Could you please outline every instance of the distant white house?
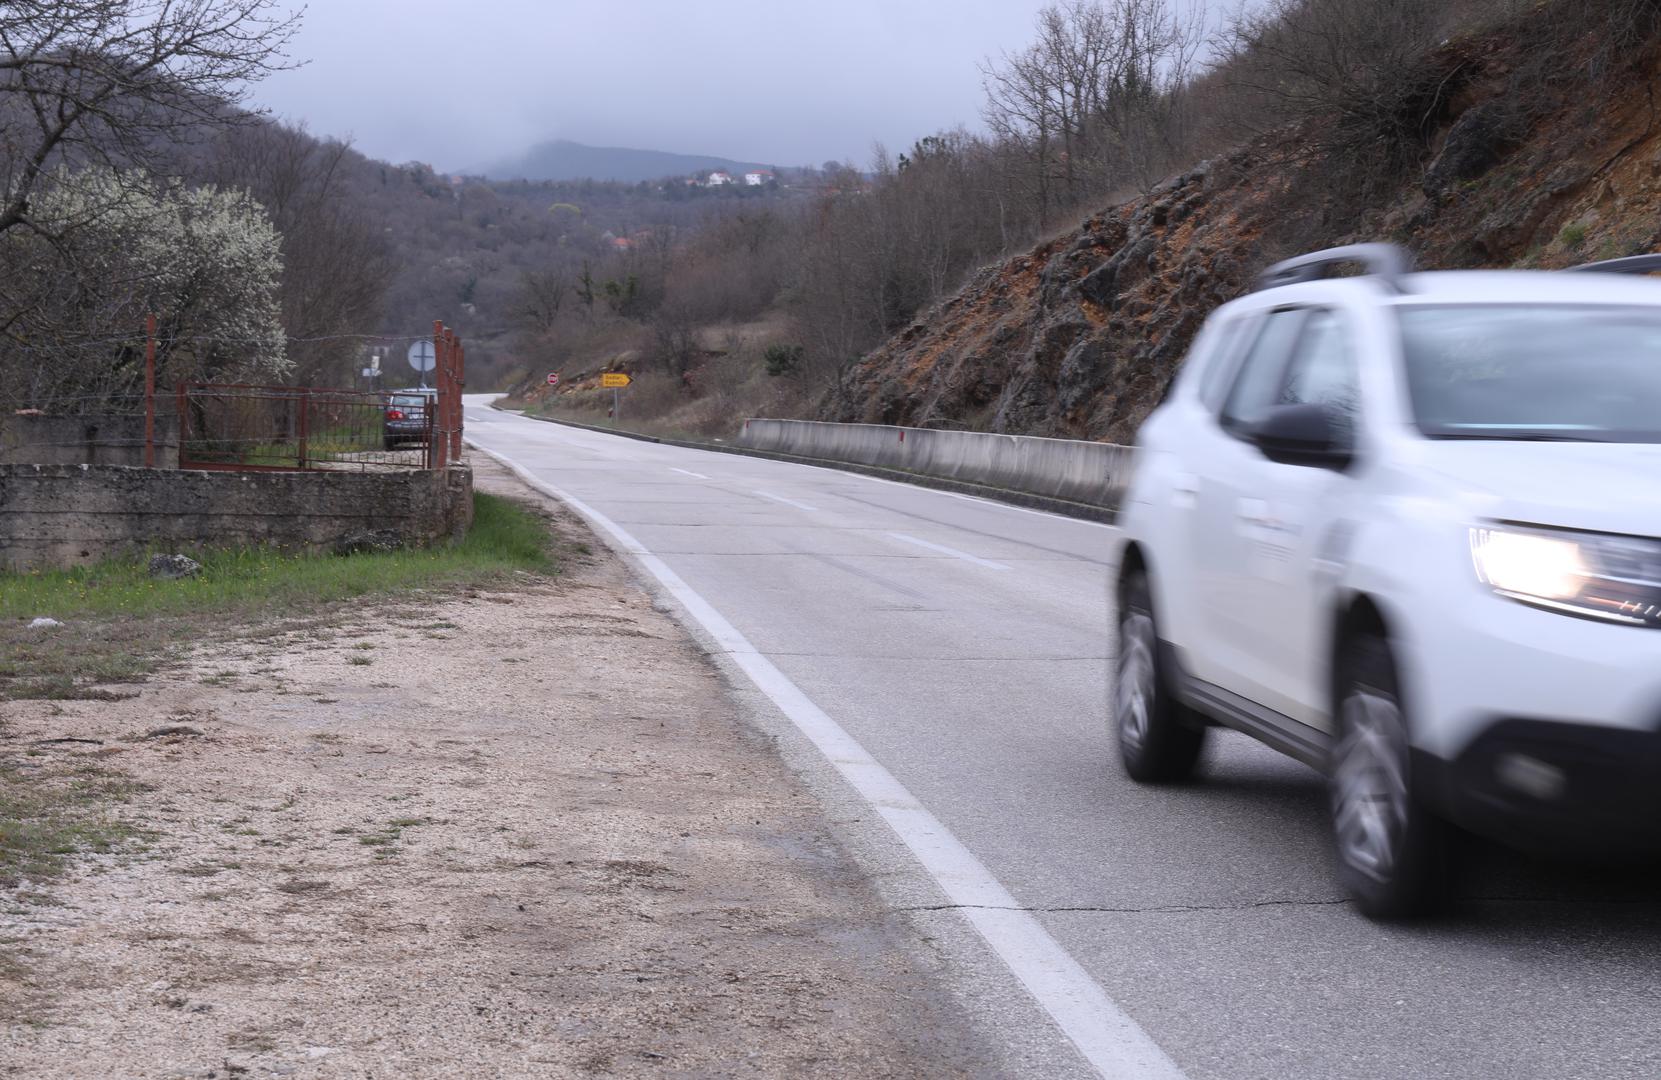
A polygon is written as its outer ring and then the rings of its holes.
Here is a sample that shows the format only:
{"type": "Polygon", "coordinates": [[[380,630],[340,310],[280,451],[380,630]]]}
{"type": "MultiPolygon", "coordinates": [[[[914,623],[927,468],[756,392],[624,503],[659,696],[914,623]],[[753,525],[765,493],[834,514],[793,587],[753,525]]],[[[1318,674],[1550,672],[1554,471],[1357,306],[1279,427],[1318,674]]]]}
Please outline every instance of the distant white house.
{"type": "Polygon", "coordinates": [[[714,187],[733,184],[735,182],[733,177],[727,172],[718,170],[710,173],[705,186],[714,187]]]}
{"type": "Polygon", "coordinates": [[[774,173],[769,170],[755,170],[744,173],[744,181],[747,186],[761,186],[775,179],[774,173]]]}

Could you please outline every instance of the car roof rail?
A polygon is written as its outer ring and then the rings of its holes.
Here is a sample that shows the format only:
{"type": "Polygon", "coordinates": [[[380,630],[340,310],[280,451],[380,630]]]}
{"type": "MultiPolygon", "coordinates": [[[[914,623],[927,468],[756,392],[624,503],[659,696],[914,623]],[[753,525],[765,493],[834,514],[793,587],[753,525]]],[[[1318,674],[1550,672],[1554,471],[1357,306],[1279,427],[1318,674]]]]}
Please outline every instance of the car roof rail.
{"type": "Polygon", "coordinates": [[[1398,293],[1405,292],[1399,279],[1413,269],[1411,255],[1401,247],[1386,243],[1369,243],[1337,247],[1300,256],[1274,264],[1257,277],[1254,292],[1329,277],[1332,268],[1341,264],[1358,263],[1365,267],[1367,275],[1378,279],[1389,289],[1398,293]]]}
{"type": "Polygon", "coordinates": [[[1661,253],[1656,254],[1646,254],[1582,264],[1569,268],[1569,272],[1591,272],[1637,274],[1661,272],[1661,253]]]}

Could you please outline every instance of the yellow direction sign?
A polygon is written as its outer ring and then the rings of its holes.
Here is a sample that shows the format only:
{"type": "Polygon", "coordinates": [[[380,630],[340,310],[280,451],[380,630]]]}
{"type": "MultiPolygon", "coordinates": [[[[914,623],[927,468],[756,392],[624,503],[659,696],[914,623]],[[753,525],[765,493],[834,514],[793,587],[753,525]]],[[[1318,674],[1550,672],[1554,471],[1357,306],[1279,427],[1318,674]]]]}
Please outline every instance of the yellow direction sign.
{"type": "Polygon", "coordinates": [[[632,380],[627,373],[601,373],[601,388],[619,388],[629,386],[632,380]]]}

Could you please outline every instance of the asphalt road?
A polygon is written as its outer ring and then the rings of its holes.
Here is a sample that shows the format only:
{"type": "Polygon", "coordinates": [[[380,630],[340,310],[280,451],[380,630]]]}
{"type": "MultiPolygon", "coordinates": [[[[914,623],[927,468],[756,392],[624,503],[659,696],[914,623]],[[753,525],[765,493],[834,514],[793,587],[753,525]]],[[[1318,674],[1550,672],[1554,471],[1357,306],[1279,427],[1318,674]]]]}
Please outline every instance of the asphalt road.
{"type": "MultiPolygon", "coordinates": [[[[1661,1076],[1661,889],[1651,873],[1548,864],[1482,848],[1471,853],[1466,901],[1449,919],[1405,928],[1369,924],[1344,901],[1332,877],[1320,777],[1231,732],[1214,738],[1204,782],[1175,789],[1138,788],[1119,774],[1105,726],[1110,618],[1107,579],[1112,531],[1101,526],[826,469],[651,444],[534,421],[482,407],[487,398],[468,398],[468,438],[611,519],[684,581],[915,796],[1189,1078],[1628,1078],[1661,1076]]],[[[1083,1069],[1060,1032],[1024,1003],[1004,1020],[1035,1073],[1083,1069]]],[[[994,961],[975,968],[993,983],[1004,974],[994,961]]],[[[975,967],[973,949],[945,950],[975,967]]]]}

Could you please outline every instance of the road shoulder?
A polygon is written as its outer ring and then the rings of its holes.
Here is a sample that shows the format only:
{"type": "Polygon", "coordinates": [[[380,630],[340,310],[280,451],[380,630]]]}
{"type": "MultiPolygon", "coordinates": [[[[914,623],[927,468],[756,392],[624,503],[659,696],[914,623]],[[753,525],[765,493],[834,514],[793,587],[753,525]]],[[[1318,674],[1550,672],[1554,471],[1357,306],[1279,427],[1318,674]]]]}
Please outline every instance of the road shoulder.
{"type": "MultiPolygon", "coordinates": [[[[719,671],[576,519],[548,504],[554,526],[589,548],[587,558],[553,582],[460,596],[417,610],[378,605],[339,623],[209,643],[127,701],[23,702],[10,706],[0,753],[120,774],[130,795],[114,812],[152,832],[147,853],[94,856],[40,899],[6,904],[0,929],[22,963],[0,977],[8,1072],[19,1076],[398,1075],[723,1075],[956,1076],[988,1073],[986,1050],[942,986],[941,964],[874,892],[817,800],[741,714],[719,671]]],[[[493,465],[479,462],[480,488],[535,498],[493,465]]]]}

